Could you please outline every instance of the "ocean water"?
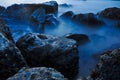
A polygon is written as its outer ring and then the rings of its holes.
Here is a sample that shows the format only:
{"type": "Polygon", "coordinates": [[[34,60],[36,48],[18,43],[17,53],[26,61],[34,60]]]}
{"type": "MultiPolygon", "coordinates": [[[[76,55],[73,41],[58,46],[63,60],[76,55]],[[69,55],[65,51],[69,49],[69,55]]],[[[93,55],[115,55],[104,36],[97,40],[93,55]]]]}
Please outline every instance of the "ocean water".
{"type": "MultiPolygon", "coordinates": [[[[60,36],[62,36],[69,33],[75,33],[84,34],[88,35],[91,41],[92,42],[88,44],[80,47],[79,50],[80,61],[79,59],[80,69],[78,77],[79,76],[88,76],[92,70],[95,66],[97,61],[93,57],[94,54],[99,54],[107,50],[110,50],[114,48],[115,47],[120,46],[120,29],[116,28],[115,25],[115,21],[106,19],[104,19],[106,25],[102,26],[98,29],[87,29],[83,26],[79,26],[75,24],[61,22],[61,23],[58,28],[52,29],[47,29],[45,30],[45,34],[50,34],[60,36]]],[[[72,5],[72,7],[64,8],[66,7],[59,7],[59,12],[58,14],[60,15],[65,12],[68,11],[72,11],[76,14],[81,13],[95,13],[95,14],[100,11],[106,8],[113,7],[119,7],[120,9],[120,1],[112,0],[77,0],[56,0],[59,4],[66,3],[72,5]]],[[[32,28],[31,30],[29,24],[22,23],[13,21],[12,21],[8,24],[13,34],[14,39],[17,40],[20,36],[17,35],[23,35],[27,32],[33,32],[32,28]]],[[[22,3],[26,3],[33,4],[33,3],[37,4],[43,2],[50,1],[48,0],[0,0],[0,5],[4,6],[5,7],[9,6],[16,3],[18,4],[22,3]]]]}

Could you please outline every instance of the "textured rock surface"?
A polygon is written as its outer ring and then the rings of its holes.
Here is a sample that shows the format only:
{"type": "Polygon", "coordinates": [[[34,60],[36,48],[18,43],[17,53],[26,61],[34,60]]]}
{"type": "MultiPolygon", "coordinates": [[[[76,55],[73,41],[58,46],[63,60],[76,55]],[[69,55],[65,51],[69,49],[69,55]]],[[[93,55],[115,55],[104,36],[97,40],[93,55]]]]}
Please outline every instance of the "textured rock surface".
{"type": "Polygon", "coordinates": [[[12,43],[7,39],[0,33],[0,80],[4,80],[10,76],[12,76],[14,74],[20,69],[25,66],[27,66],[24,59],[23,58],[23,57],[20,52],[18,48],[12,43]]]}
{"type": "Polygon", "coordinates": [[[30,18],[32,13],[39,8],[44,8],[46,13],[46,14],[51,13],[56,13],[58,10],[58,5],[56,1],[49,1],[49,2],[38,4],[15,4],[11,6],[7,7],[7,8],[2,16],[4,17],[17,18],[15,19],[29,20],[30,18]]]}
{"type": "Polygon", "coordinates": [[[84,34],[69,34],[65,35],[66,38],[75,40],[76,41],[78,45],[82,45],[87,43],[90,42],[90,41],[88,36],[84,34]]]}
{"type": "Polygon", "coordinates": [[[65,80],[64,76],[59,72],[58,72],[52,68],[38,67],[36,68],[22,69],[16,74],[12,77],[11,77],[6,80],[65,80]]]}
{"type": "Polygon", "coordinates": [[[114,7],[110,8],[107,8],[102,11],[98,13],[97,14],[97,15],[107,18],[116,20],[120,20],[120,8],[114,7]]]}
{"type": "Polygon", "coordinates": [[[12,36],[12,35],[9,28],[7,26],[2,18],[0,18],[0,33],[2,33],[6,38],[12,42],[14,42],[12,36]]]}
{"type": "Polygon", "coordinates": [[[99,63],[96,67],[96,69],[92,72],[91,77],[93,80],[120,80],[120,49],[116,49],[116,50],[111,51],[113,52],[108,52],[101,56],[101,59],[99,63]]]}
{"type": "Polygon", "coordinates": [[[52,67],[56,69],[62,73],[65,77],[72,78],[74,79],[78,72],[78,52],[76,44],[77,43],[73,40],[72,40],[62,37],[58,37],[49,35],[37,34],[29,33],[31,34],[27,34],[22,37],[18,40],[16,44],[17,44],[17,45],[22,52],[23,55],[28,63],[28,65],[32,67],[37,66],[45,66],[52,67]]]}

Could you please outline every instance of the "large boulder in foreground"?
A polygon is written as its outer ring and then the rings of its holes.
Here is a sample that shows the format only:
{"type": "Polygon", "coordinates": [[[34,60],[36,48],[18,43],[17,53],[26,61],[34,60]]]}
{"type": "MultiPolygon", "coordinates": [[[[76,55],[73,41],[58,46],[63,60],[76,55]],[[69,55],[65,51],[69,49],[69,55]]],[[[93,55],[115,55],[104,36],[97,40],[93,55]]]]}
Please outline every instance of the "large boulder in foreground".
{"type": "Polygon", "coordinates": [[[97,66],[96,67],[94,71],[92,72],[91,77],[93,80],[120,80],[120,49],[116,49],[116,50],[111,51],[113,52],[108,52],[101,56],[101,60],[97,66]]]}
{"type": "Polygon", "coordinates": [[[114,7],[110,8],[107,8],[102,11],[98,13],[97,14],[97,15],[102,16],[102,17],[116,20],[120,20],[120,8],[114,7]]]}
{"type": "Polygon", "coordinates": [[[10,41],[5,37],[4,36],[1,32],[0,35],[0,80],[7,80],[5,79],[13,75],[20,69],[25,66],[27,66],[27,65],[22,55],[21,54],[21,53],[17,47],[10,41]]]}
{"type": "Polygon", "coordinates": [[[33,67],[37,66],[41,66],[52,67],[58,70],[59,71],[66,77],[73,80],[76,76],[78,72],[78,51],[76,43],[76,41],[62,37],[58,37],[50,35],[38,34],[32,33],[28,33],[30,34],[27,34],[22,37],[18,40],[16,44],[18,47],[22,52],[22,53],[26,60],[29,66],[33,67]]]}
{"type": "Polygon", "coordinates": [[[5,13],[1,16],[5,17],[9,18],[7,17],[14,18],[24,20],[29,20],[31,16],[31,15],[33,12],[34,11],[38,9],[39,8],[44,8],[47,15],[48,14],[53,13],[57,13],[58,9],[58,5],[56,1],[51,1],[47,2],[39,4],[15,4],[8,7],[7,8],[4,12],[5,13]]]}
{"type": "Polygon", "coordinates": [[[29,69],[25,68],[21,69],[18,73],[11,77],[6,80],[65,80],[64,76],[59,72],[58,73],[55,69],[51,68],[41,67],[38,67],[34,68],[27,68],[29,69]]]}
{"type": "Polygon", "coordinates": [[[89,42],[90,42],[90,40],[88,36],[84,34],[69,34],[65,35],[66,38],[75,40],[76,41],[78,45],[83,45],[89,42]]]}
{"type": "Polygon", "coordinates": [[[7,26],[2,18],[0,18],[0,33],[2,33],[6,38],[12,42],[14,42],[12,35],[8,26],[7,26]]]}
{"type": "Polygon", "coordinates": [[[84,25],[93,27],[96,26],[100,26],[104,25],[104,22],[102,20],[98,19],[96,15],[92,13],[88,13],[84,14],[77,14],[73,16],[73,21],[79,24],[83,24],[84,25]]]}

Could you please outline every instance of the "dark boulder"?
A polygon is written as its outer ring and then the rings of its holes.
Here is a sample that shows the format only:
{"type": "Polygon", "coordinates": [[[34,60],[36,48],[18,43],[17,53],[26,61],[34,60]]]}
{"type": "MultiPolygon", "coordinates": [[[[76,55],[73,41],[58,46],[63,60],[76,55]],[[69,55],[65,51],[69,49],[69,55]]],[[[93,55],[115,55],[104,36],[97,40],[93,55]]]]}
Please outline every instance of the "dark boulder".
{"type": "Polygon", "coordinates": [[[114,7],[110,8],[107,8],[102,11],[97,13],[97,15],[101,16],[102,17],[116,20],[120,20],[120,8],[114,7]]]}
{"type": "Polygon", "coordinates": [[[27,22],[30,18],[32,13],[36,10],[40,8],[44,8],[45,9],[45,13],[47,14],[52,13],[57,13],[58,9],[58,5],[56,1],[49,1],[49,2],[38,4],[15,4],[11,6],[7,7],[7,9],[5,10],[3,15],[1,16],[6,17],[15,18],[19,20],[27,20],[27,22]]]}
{"type": "Polygon", "coordinates": [[[76,43],[76,41],[62,37],[58,37],[50,35],[38,34],[31,33],[27,34],[22,37],[18,40],[16,44],[18,47],[22,52],[22,53],[26,60],[29,66],[33,67],[37,66],[41,66],[52,67],[56,69],[62,73],[62,74],[68,78],[73,80],[77,75],[78,73],[78,59],[79,61],[78,51],[76,43]]]}
{"type": "Polygon", "coordinates": [[[20,69],[25,66],[27,66],[25,61],[22,55],[21,54],[21,53],[18,48],[5,37],[4,36],[1,32],[0,35],[0,80],[7,80],[5,79],[13,75],[20,69]]]}
{"type": "Polygon", "coordinates": [[[98,19],[96,15],[92,13],[88,13],[86,14],[78,14],[73,16],[73,21],[77,23],[77,24],[81,24],[93,27],[98,26],[104,25],[104,22],[102,20],[98,19]]]}
{"type": "Polygon", "coordinates": [[[69,20],[70,18],[71,20],[74,15],[74,13],[72,11],[68,11],[64,13],[59,17],[62,19],[68,19],[69,20]]]}
{"type": "Polygon", "coordinates": [[[9,28],[8,27],[5,23],[3,19],[1,17],[0,19],[0,33],[1,33],[9,40],[14,43],[14,41],[11,33],[9,28]]]}
{"type": "Polygon", "coordinates": [[[84,34],[68,34],[64,36],[67,38],[72,39],[76,41],[78,45],[82,45],[87,43],[91,41],[90,40],[88,36],[84,34]]]}
{"type": "Polygon", "coordinates": [[[65,80],[64,76],[59,72],[58,73],[55,69],[51,68],[39,67],[35,68],[27,68],[29,69],[26,68],[22,69],[16,74],[12,77],[11,77],[6,80],[65,80]]]}
{"type": "Polygon", "coordinates": [[[101,56],[101,60],[100,61],[93,72],[92,72],[91,76],[92,80],[120,80],[120,49],[116,49],[116,50],[111,51],[113,52],[108,52],[101,56]]]}
{"type": "Polygon", "coordinates": [[[0,6],[0,16],[5,10],[6,9],[2,6],[0,6]]]}

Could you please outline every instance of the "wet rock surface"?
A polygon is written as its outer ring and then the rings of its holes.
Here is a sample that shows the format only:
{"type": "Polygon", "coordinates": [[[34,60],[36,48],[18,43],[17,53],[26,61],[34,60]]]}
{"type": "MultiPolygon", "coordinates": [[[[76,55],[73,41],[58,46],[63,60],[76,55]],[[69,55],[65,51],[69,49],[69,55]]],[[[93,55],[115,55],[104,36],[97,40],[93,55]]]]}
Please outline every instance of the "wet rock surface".
{"type": "Polygon", "coordinates": [[[119,74],[120,76],[120,49],[117,49],[110,52],[106,52],[103,56],[102,54],[101,59],[100,61],[93,72],[92,71],[91,78],[94,80],[119,80],[120,78],[119,74]]]}
{"type": "Polygon", "coordinates": [[[37,68],[30,68],[26,69],[28,68],[22,69],[16,74],[12,77],[11,77],[6,80],[65,80],[64,76],[59,72],[58,73],[55,69],[51,68],[39,67],[35,67],[37,68]]]}
{"type": "Polygon", "coordinates": [[[97,15],[102,16],[102,17],[116,20],[120,20],[120,8],[114,7],[110,7],[112,8],[107,8],[102,11],[98,13],[97,14],[97,15]]]}
{"type": "Polygon", "coordinates": [[[84,34],[69,34],[65,35],[66,38],[75,40],[77,43],[77,45],[82,45],[87,43],[91,41],[90,40],[88,36],[84,34]]]}
{"type": "Polygon", "coordinates": [[[29,66],[33,67],[36,66],[41,66],[52,67],[56,69],[61,72],[64,76],[70,79],[74,79],[76,76],[78,72],[78,52],[77,48],[76,41],[68,39],[63,37],[59,37],[48,35],[39,34],[29,33],[31,34],[27,34],[22,37],[18,40],[16,44],[17,44],[18,48],[22,51],[22,53],[26,60],[29,66]],[[74,72],[74,76],[73,74],[74,72]]]}

